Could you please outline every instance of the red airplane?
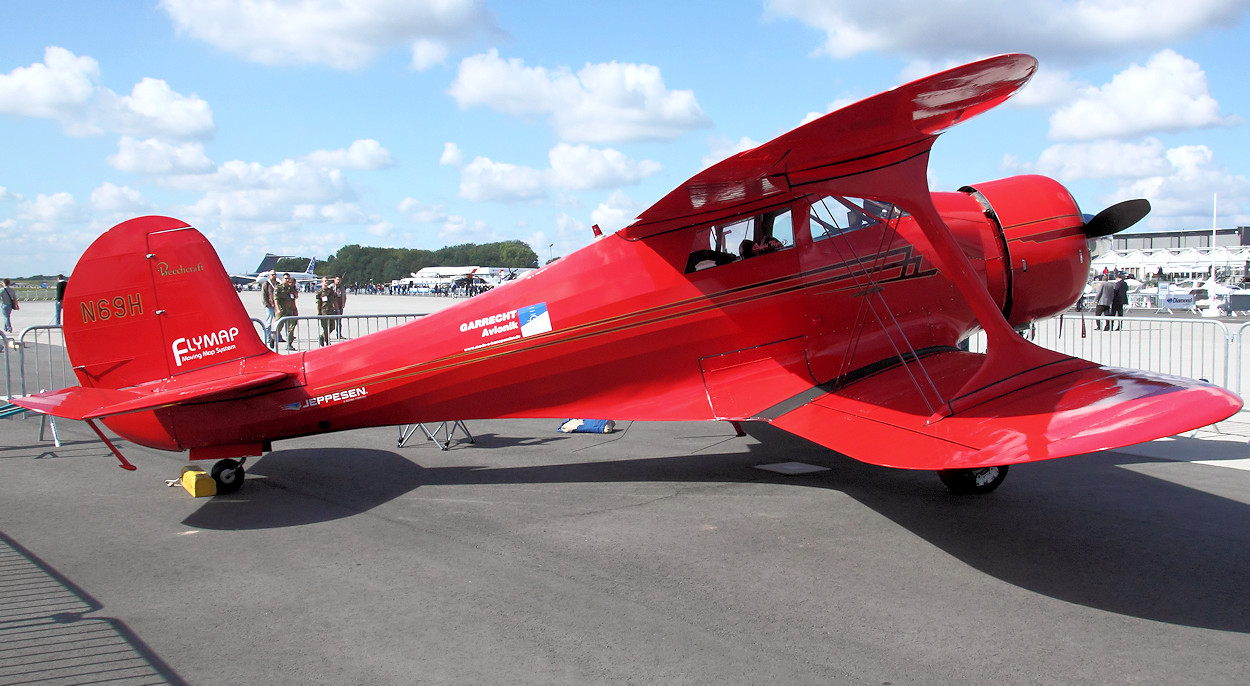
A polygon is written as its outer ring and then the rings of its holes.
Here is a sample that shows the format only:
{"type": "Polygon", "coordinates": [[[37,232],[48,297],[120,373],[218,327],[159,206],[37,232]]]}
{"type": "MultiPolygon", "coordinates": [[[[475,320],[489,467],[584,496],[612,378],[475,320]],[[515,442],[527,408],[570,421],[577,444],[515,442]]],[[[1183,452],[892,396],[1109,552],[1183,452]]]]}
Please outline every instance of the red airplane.
{"type": "MultiPolygon", "coordinates": [[[[635,222],[531,274],[414,322],[329,347],[283,356],[264,347],[211,246],[197,230],[173,218],[148,216],[121,223],[98,238],[80,258],[64,298],[64,339],[79,386],[13,400],[29,409],[88,422],[106,442],[95,420],[133,443],[219,461],[211,470],[221,493],[242,485],[245,458],[264,454],[275,440],[367,427],[482,418],[606,417],[616,420],[761,420],[865,462],[892,467],[935,471],[957,493],[984,493],[999,486],[1010,465],[1120,447],[1211,424],[1240,410],[1240,397],[1205,382],[1101,366],[1034,346],[1016,330],[1069,309],[1081,293],[1089,271],[1089,241],[1130,226],[1150,210],[1145,199],[1120,203],[1086,222],[1068,190],[1044,176],[1019,176],[931,194],[925,175],[931,146],[941,131],[1006,101],[1037,69],[1033,57],[1013,53],[979,61],[921,79],[841,109],[702,171],[641,214],[635,222]],[[962,351],[958,343],[979,328],[988,336],[986,354],[962,351]]],[[[124,468],[133,468],[110,442],[124,468]]]]}

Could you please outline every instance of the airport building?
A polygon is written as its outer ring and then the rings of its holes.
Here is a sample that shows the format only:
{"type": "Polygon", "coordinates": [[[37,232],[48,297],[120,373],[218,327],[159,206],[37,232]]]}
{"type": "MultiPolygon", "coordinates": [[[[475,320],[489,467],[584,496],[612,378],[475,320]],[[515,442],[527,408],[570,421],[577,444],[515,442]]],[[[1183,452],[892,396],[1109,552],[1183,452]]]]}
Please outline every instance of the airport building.
{"type": "Polygon", "coordinates": [[[1215,246],[1212,250],[1212,230],[1193,230],[1123,233],[1112,236],[1111,250],[1096,257],[1092,263],[1094,273],[1123,271],[1138,279],[1147,280],[1162,274],[1172,279],[1198,278],[1210,275],[1213,265],[1220,280],[1241,282],[1250,271],[1250,227],[1215,229],[1215,246]]]}
{"type": "MultiPolygon", "coordinates": [[[[1126,252],[1133,250],[1152,250],[1157,249],[1180,250],[1191,248],[1211,248],[1212,230],[1191,230],[1147,232],[1136,233],[1124,232],[1113,236],[1113,251],[1126,252]]],[[[1216,229],[1216,247],[1250,246],[1250,227],[1242,226],[1234,228],[1216,229]]]]}

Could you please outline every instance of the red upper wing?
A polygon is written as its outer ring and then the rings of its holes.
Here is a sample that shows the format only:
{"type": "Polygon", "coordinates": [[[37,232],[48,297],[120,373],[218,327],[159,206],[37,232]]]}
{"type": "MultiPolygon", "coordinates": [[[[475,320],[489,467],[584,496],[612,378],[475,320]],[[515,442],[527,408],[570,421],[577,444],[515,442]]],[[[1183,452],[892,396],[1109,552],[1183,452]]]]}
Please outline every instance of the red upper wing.
{"type": "Polygon", "coordinates": [[[717,214],[728,214],[790,194],[795,186],[871,168],[885,159],[893,160],[927,150],[927,142],[947,128],[1000,104],[1026,84],[1036,69],[1037,61],[1029,55],[1009,54],[981,60],[917,80],[846,107],[801,126],[754,149],[737,154],[697,174],[642,213],[635,223],[621,230],[621,236],[632,240],[680,228],[695,216],[709,220],[717,214]]]}

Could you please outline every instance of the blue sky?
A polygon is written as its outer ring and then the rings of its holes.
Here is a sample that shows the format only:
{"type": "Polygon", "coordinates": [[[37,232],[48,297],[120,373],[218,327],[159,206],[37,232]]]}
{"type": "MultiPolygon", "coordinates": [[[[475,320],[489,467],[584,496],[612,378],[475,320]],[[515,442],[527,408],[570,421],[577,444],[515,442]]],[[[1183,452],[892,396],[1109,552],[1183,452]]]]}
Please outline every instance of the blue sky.
{"type": "Polygon", "coordinates": [[[0,21],[0,275],[69,272],[88,243],[117,222],[147,213],[175,216],[203,230],[231,271],[251,270],[265,252],[323,257],[346,244],[423,248],[511,239],[526,240],[544,260],[590,243],[592,223],[614,231],[700,169],[739,150],[762,143],[821,113],[949,66],[1002,52],[1028,52],[1042,62],[1038,75],[1012,102],[943,134],[931,159],[930,184],[938,191],[1018,173],[1044,173],[1066,184],[1087,213],[1131,196],[1151,199],[1150,229],[1210,228],[1217,196],[1219,226],[1250,225],[1250,95],[1245,88],[1250,0],[1047,0],[954,2],[789,0],[586,3],[484,0],[164,0],[100,3],[47,0],[4,3],[0,21]]]}

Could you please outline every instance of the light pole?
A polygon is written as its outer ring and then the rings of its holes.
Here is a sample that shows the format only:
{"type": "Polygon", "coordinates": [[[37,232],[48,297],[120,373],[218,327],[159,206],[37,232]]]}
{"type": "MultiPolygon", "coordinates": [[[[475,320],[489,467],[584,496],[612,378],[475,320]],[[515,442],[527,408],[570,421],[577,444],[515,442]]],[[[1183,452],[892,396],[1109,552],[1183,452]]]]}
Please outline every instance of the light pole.
{"type": "Polygon", "coordinates": [[[554,243],[549,243],[549,262],[553,260],[553,251],[554,243]]]}

